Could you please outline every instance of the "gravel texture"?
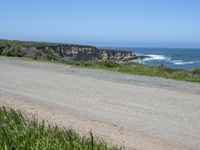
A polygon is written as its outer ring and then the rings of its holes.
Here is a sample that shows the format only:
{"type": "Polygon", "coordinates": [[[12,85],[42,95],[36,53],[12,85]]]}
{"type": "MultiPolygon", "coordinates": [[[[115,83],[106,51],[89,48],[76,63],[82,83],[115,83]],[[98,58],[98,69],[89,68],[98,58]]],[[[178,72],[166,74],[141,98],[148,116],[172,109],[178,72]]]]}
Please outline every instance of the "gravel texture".
{"type": "Polygon", "coordinates": [[[33,114],[52,123],[60,124],[60,126],[71,127],[78,131],[84,135],[91,129],[95,135],[104,139],[113,144],[123,145],[128,149],[134,148],[147,150],[160,149],[200,150],[200,84],[158,78],[128,75],[99,70],[76,68],[64,65],[58,65],[54,64],[37,62],[19,61],[10,58],[0,57],[0,104],[21,110],[27,114],[33,114]]]}

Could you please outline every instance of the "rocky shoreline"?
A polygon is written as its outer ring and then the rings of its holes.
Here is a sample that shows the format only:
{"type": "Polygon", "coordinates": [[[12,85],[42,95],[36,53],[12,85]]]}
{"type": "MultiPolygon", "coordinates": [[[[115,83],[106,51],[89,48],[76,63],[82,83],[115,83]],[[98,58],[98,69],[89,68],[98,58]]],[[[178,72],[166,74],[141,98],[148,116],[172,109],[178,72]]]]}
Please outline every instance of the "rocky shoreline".
{"type": "MultiPolygon", "coordinates": [[[[121,62],[126,62],[138,59],[143,59],[147,57],[145,56],[137,56],[133,51],[119,50],[108,49],[98,48],[93,46],[83,45],[68,44],[52,43],[31,42],[21,41],[0,40],[0,50],[1,48],[0,54],[6,49],[8,49],[8,51],[19,51],[22,53],[19,55],[23,55],[23,57],[27,57],[37,59],[42,59],[46,57],[48,55],[55,55],[57,58],[65,60],[86,61],[110,60],[112,61],[121,62]]],[[[12,54],[9,53],[11,56],[12,54]]]]}

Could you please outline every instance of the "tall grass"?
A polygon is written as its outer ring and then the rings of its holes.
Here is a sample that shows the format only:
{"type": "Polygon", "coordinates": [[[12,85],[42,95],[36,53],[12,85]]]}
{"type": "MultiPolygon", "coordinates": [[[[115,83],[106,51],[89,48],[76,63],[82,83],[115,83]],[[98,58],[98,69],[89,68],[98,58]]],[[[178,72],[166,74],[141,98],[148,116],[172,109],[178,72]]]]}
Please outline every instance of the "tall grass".
{"type": "Polygon", "coordinates": [[[0,110],[0,150],[7,150],[119,150],[115,147],[110,147],[104,142],[102,140],[94,139],[92,133],[90,133],[90,138],[80,137],[78,134],[71,130],[61,129],[56,126],[53,127],[45,124],[44,122],[40,123],[35,120],[30,120],[25,117],[19,112],[12,109],[6,109],[5,107],[1,107],[0,110]]]}

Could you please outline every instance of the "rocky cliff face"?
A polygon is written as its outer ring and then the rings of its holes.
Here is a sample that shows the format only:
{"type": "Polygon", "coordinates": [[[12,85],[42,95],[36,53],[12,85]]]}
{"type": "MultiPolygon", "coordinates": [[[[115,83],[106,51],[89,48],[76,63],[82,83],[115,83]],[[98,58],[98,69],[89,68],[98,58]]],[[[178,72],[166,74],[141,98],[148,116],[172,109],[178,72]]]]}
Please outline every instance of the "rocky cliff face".
{"type": "Polygon", "coordinates": [[[124,61],[128,61],[134,59],[138,58],[137,57],[132,51],[123,51],[107,49],[101,49],[91,46],[73,45],[69,45],[65,44],[67,45],[46,46],[24,47],[24,49],[26,52],[26,56],[29,57],[35,57],[36,54],[39,54],[38,57],[42,57],[44,55],[40,52],[42,52],[45,50],[50,50],[50,49],[61,58],[64,59],[79,60],[77,61],[83,60],[87,61],[98,60],[105,60],[124,61]]]}

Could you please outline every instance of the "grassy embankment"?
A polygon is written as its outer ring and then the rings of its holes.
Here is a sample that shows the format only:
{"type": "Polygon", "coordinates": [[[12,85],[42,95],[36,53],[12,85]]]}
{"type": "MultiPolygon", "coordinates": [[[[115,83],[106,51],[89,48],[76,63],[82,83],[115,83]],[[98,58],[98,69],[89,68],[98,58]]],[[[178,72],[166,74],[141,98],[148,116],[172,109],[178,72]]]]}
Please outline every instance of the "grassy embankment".
{"type": "MultiPolygon", "coordinates": [[[[200,69],[190,70],[192,71],[186,70],[169,68],[161,65],[159,66],[145,66],[145,65],[133,62],[121,63],[119,63],[111,61],[79,61],[81,62],[75,61],[53,60],[49,61],[50,60],[38,60],[44,62],[49,62],[63,64],[72,65],[74,66],[87,68],[100,69],[111,71],[119,72],[124,73],[136,75],[151,76],[156,77],[160,77],[178,80],[194,82],[200,82],[200,69]]],[[[21,57],[22,58],[16,58],[19,60],[34,61],[34,60],[29,58],[25,58],[21,57]]]]}
{"type": "Polygon", "coordinates": [[[78,134],[71,130],[61,129],[57,127],[52,127],[47,125],[46,126],[44,122],[40,123],[36,120],[30,120],[25,117],[19,112],[17,112],[11,109],[7,109],[4,107],[0,107],[0,149],[5,150],[46,150],[65,150],[63,149],[70,150],[119,150],[119,148],[113,147],[109,147],[106,143],[101,140],[95,139],[91,133],[90,138],[80,137],[78,134]]]}
{"type": "MultiPolygon", "coordinates": [[[[38,59],[37,61],[50,61],[56,63],[61,63],[69,65],[98,69],[102,69],[112,71],[137,75],[150,76],[162,77],[167,78],[178,80],[188,81],[193,82],[200,82],[200,69],[188,70],[174,69],[163,66],[146,66],[142,64],[132,62],[126,63],[119,63],[111,61],[71,61],[61,60],[58,55],[54,53],[51,49],[41,51],[45,57],[44,56],[43,60],[38,59]]],[[[52,43],[30,42],[16,41],[0,40],[0,55],[8,56],[13,57],[23,57],[20,59],[27,60],[31,60],[29,59],[23,58],[25,53],[22,49],[22,47],[37,46],[41,46],[58,45],[60,44],[52,43]]],[[[37,50],[36,53],[38,52],[37,50]]]]}

